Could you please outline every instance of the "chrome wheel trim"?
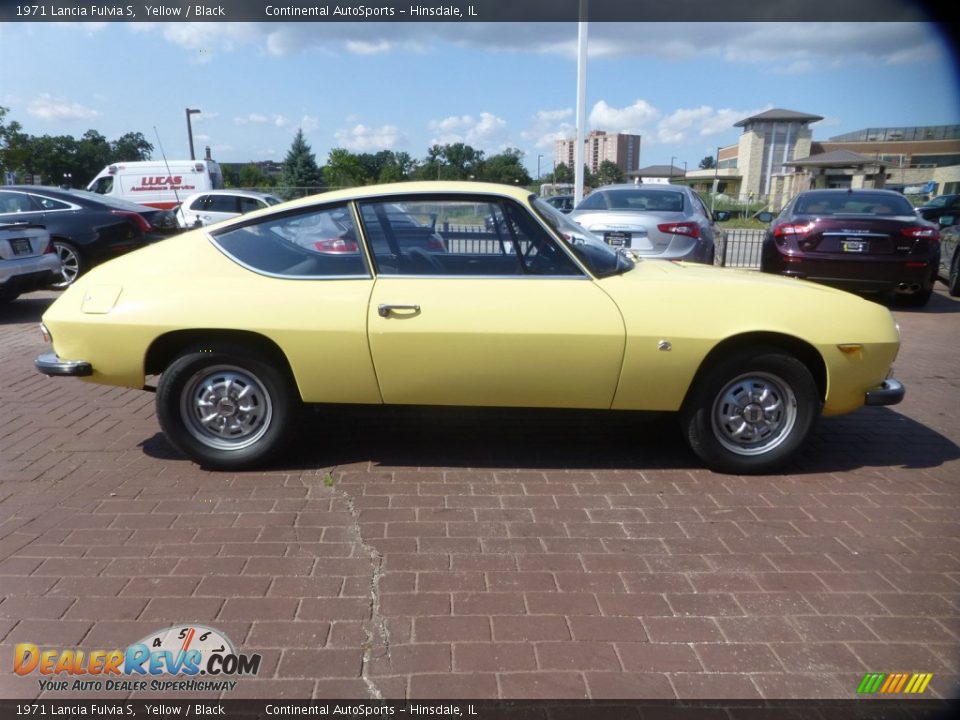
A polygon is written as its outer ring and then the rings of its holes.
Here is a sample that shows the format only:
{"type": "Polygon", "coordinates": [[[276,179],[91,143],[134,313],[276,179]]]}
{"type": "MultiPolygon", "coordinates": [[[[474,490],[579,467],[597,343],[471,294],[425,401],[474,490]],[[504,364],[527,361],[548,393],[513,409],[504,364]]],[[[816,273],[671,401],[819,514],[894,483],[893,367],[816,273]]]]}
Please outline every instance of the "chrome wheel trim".
{"type": "Polygon", "coordinates": [[[713,433],[717,440],[726,450],[741,456],[756,456],[769,452],[784,442],[790,435],[796,423],[798,413],[796,396],[789,384],[776,375],[759,372],[742,374],[726,384],[716,397],[711,412],[711,422],[713,433]]]}
{"type": "Polygon", "coordinates": [[[180,411],[186,429],[193,438],[211,448],[223,450],[240,450],[252,446],[262,438],[271,425],[273,406],[269,393],[257,377],[247,370],[233,365],[215,365],[203,369],[196,373],[186,382],[180,395],[180,411]]]}
{"type": "Polygon", "coordinates": [[[70,246],[56,241],[53,246],[61,264],[60,273],[62,278],[61,282],[53,284],[53,288],[65,288],[74,282],[79,274],[80,264],[79,254],[70,246]]]}

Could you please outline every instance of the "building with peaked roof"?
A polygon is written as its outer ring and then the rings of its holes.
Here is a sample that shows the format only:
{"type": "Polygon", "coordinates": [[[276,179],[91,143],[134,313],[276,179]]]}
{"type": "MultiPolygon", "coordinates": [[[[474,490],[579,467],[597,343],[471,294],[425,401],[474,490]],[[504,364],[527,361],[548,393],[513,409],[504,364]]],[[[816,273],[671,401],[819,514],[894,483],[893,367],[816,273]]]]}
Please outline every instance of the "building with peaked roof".
{"type": "Polygon", "coordinates": [[[909,192],[934,187],[934,194],[960,193],[960,125],[866,129],[820,141],[813,141],[811,125],[820,120],[820,116],[783,109],[772,109],[744,119],[733,125],[744,129],[738,144],[718,149],[717,167],[709,170],[695,170],[686,174],[686,181],[701,191],[714,191],[743,198],[768,198],[772,206],[779,207],[797,192],[808,187],[884,187],[909,192]],[[786,180],[782,178],[796,174],[804,176],[786,180]]]}

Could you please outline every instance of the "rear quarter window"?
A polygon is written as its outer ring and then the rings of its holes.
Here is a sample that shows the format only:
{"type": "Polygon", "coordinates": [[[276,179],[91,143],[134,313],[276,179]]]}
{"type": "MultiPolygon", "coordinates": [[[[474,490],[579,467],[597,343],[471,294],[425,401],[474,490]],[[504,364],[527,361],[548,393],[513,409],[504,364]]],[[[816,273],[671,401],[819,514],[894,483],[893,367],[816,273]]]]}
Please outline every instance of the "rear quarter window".
{"type": "Polygon", "coordinates": [[[214,244],[229,257],[248,269],[267,275],[299,279],[322,278],[354,278],[369,277],[370,273],[359,245],[358,236],[350,209],[346,205],[317,208],[257,220],[215,232],[211,236],[214,244]]]}

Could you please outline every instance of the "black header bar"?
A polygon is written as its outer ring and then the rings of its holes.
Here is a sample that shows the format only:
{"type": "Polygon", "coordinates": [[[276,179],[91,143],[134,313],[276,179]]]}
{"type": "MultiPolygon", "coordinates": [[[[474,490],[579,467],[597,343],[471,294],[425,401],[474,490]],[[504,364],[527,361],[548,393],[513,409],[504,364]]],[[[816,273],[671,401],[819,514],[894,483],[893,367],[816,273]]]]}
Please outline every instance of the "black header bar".
{"type": "Polygon", "coordinates": [[[156,0],[149,3],[124,0],[48,0],[44,2],[0,0],[0,22],[404,22],[573,22],[581,19],[581,1],[586,11],[586,20],[593,22],[657,22],[670,21],[721,22],[768,21],[772,22],[809,21],[903,22],[936,19],[935,5],[928,0],[726,0],[485,0],[421,0],[384,0],[326,2],[315,0],[210,0],[187,2],[156,0]]]}

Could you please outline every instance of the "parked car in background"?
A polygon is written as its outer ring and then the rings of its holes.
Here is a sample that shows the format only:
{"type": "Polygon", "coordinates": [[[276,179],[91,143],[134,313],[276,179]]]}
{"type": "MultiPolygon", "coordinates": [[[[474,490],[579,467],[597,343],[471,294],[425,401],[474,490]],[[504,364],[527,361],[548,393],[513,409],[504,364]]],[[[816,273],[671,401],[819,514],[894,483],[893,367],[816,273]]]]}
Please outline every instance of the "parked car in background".
{"type": "Polygon", "coordinates": [[[556,195],[548,197],[542,199],[547,203],[564,213],[568,213],[572,211],[574,207],[574,195],[556,195]]]}
{"type": "Polygon", "coordinates": [[[89,191],[110,197],[162,209],[172,209],[187,195],[203,191],[224,188],[222,170],[217,162],[209,158],[201,160],[152,160],[113,163],[103,168],[87,186],[89,191]]]}
{"type": "Polygon", "coordinates": [[[656,184],[620,184],[600,187],[579,203],[570,214],[571,219],[601,237],[611,246],[627,248],[640,256],[714,264],[716,243],[723,238],[723,230],[715,223],[723,214],[713,215],[694,190],[682,185],[656,184]]]}
{"type": "Polygon", "coordinates": [[[350,189],[308,197],[203,230],[190,231],[93,270],[65,292],[44,314],[42,331],[53,348],[36,359],[39,372],[140,389],[148,376],[159,375],[155,398],[159,422],[169,441],[189,458],[213,469],[235,470],[275,460],[293,438],[302,404],[468,406],[646,410],[678,413],[687,442],[709,467],[725,472],[760,474],[782,466],[802,445],[818,416],[847,413],[863,405],[893,405],[904,397],[904,387],[888,376],[900,338],[889,309],[850,294],[788,279],[693,264],[641,259],[615,249],[525,189],[477,182],[412,182],[350,189]],[[309,228],[350,233],[363,251],[335,253],[304,242],[309,228]],[[400,241],[409,229],[430,226],[446,247],[435,251],[400,241]]]}
{"type": "MultiPolygon", "coordinates": [[[[918,217],[909,201],[898,192],[883,190],[836,190],[807,190],[794,197],[773,221],[765,236],[761,251],[761,271],[806,279],[850,291],[868,293],[893,292],[902,304],[917,307],[925,305],[932,294],[940,258],[940,234],[937,226],[918,217]]],[[[762,220],[772,220],[770,213],[761,213],[762,220]]]]}
{"type": "Polygon", "coordinates": [[[248,212],[279,204],[283,201],[270,194],[253,191],[229,189],[231,190],[214,190],[193,194],[185,198],[175,211],[179,228],[190,228],[207,225],[244,214],[248,212]]]}
{"type": "Polygon", "coordinates": [[[60,261],[61,277],[52,287],[61,288],[71,284],[81,274],[98,263],[144,246],[153,240],[159,239],[175,225],[170,212],[80,190],[69,190],[39,186],[1,186],[0,191],[0,223],[29,223],[45,227],[51,238],[54,250],[60,261]]]}
{"type": "Polygon", "coordinates": [[[916,212],[924,219],[934,222],[938,222],[942,216],[948,215],[960,218],[960,194],[951,194],[949,195],[942,195],[932,199],[924,205],[916,208],[916,212]]]}
{"type": "Polygon", "coordinates": [[[13,301],[21,294],[45,288],[60,278],[60,263],[51,243],[49,233],[41,226],[24,223],[0,224],[0,305],[13,301]]]}
{"type": "Polygon", "coordinates": [[[948,292],[952,297],[960,297],[960,214],[956,217],[949,216],[957,222],[941,229],[941,257],[939,269],[939,276],[947,286],[948,292]]]}

